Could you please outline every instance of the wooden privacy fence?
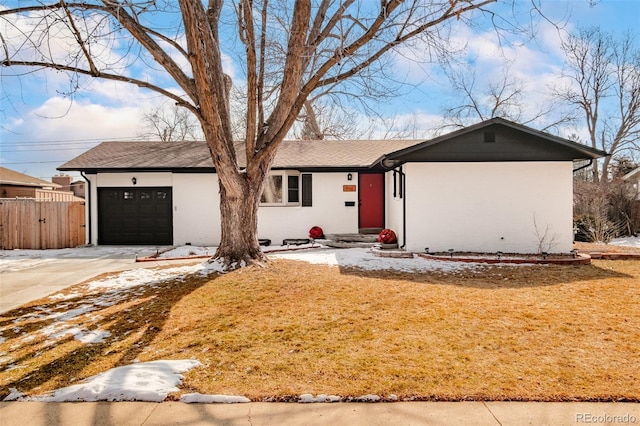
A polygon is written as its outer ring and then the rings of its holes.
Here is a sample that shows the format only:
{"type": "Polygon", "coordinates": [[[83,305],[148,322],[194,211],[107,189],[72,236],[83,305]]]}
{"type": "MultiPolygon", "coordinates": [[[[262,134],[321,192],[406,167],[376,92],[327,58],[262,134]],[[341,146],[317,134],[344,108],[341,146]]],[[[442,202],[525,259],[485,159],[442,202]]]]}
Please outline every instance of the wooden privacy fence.
{"type": "Polygon", "coordinates": [[[5,250],[14,249],[53,249],[74,247],[85,244],[85,201],[42,201],[31,199],[0,199],[0,248],[5,250]]]}

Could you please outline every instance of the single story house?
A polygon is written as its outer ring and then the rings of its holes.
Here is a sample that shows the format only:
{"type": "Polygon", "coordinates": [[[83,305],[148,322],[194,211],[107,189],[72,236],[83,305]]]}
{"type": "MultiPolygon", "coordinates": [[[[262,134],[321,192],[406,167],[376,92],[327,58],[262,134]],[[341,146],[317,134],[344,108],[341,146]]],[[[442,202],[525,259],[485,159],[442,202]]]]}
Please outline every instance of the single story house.
{"type": "MultiPolygon", "coordinates": [[[[573,243],[572,198],[574,161],[595,159],[606,154],[602,151],[499,118],[495,118],[427,141],[285,141],[277,154],[259,212],[259,237],[277,242],[291,238],[306,238],[311,227],[320,225],[326,233],[335,234],[390,228],[398,235],[400,245],[409,251],[456,251],[522,253],[541,252],[570,252],[573,243]]],[[[80,171],[88,183],[88,239],[91,244],[120,244],[215,245],[220,241],[218,181],[207,146],[201,142],[104,142],[59,167],[60,171],[80,171]]]]}
{"type": "Polygon", "coordinates": [[[0,166],[0,198],[27,198],[42,201],[77,201],[74,193],[54,182],[50,182],[9,169],[0,166]]]}

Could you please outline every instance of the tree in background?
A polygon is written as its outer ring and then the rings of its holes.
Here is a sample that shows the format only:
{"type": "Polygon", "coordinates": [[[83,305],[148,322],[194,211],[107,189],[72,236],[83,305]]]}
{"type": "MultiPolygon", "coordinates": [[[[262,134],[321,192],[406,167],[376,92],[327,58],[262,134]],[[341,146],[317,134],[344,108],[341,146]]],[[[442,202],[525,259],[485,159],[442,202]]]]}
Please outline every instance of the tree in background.
{"type": "Polygon", "coordinates": [[[219,181],[222,239],[214,257],[233,267],[266,260],[257,240],[257,211],[270,168],[280,144],[305,106],[305,101],[329,88],[347,93],[376,93],[376,77],[388,75],[388,55],[400,46],[426,50],[436,57],[447,53],[452,23],[469,24],[481,19],[474,11],[488,14],[493,25],[510,23],[486,8],[496,0],[384,0],[373,2],[350,0],[239,0],[225,7],[223,0],[180,0],[174,3],[145,0],[103,0],[45,3],[34,1],[7,2],[0,12],[2,23],[2,66],[21,70],[46,68],[69,73],[72,90],[81,85],[83,76],[107,79],[132,84],[158,93],[191,112],[197,118],[210,151],[219,181]],[[233,86],[232,78],[225,70],[226,55],[231,55],[242,68],[245,80],[243,99],[243,149],[236,151],[230,94],[233,86]]]}
{"type": "Polygon", "coordinates": [[[604,159],[600,170],[600,164],[596,161],[592,170],[592,180],[596,182],[609,180],[609,167],[613,158],[624,153],[634,156],[640,149],[640,51],[633,35],[629,32],[619,40],[597,28],[585,28],[567,37],[561,45],[566,59],[564,69],[561,76],[567,83],[555,89],[555,93],[561,101],[581,112],[589,137],[588,143],[594,148],[601,149],[611,154],[604,159]]]}
{"type": "Polygon", "coordinates": [[[142,120],[143,129],[140,136],[147,139],[156,139],[165,142],[190,141],[203,140],[201,128],[195,116],[187,109],[181,108],[174,104],[168,106],[165,104],[143,111],[142,120]]]}
{"type": "Polygon", "coordinates": [[[509,66],[506,62],[500,73],[485,78],[479,83],[474,69],[467,65],[463,66],[450,65],[445,68],[450,87],[454,95],[453,106],[445,107],[443,116],[444,122],[442,128],[462,128],[478,122],[497,117],[501,117],[525,125],[534,125],[534,123],[545,121],[547,123],[539,129],[545,131],[558,127],[573,120],[572,115],[559,110],[556,104],[549,102],[544,105],[532,105],[526,94],[527,88],[525,83],[512,75],[509,66]]]}

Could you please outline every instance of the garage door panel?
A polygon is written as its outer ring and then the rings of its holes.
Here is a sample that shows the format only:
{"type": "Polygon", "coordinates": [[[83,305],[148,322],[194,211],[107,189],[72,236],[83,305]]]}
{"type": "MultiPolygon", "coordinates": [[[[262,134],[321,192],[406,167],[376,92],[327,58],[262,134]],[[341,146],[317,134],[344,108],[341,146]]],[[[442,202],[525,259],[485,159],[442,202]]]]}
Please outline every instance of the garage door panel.
{"type": "Polygon", "coordinates": [[[164,229],[168,229],[170,225],[170,224],[169,220],[157,219],[156,221],[156,225],[160,228],[164,229]]]}
{"type": "Polygon", "coordinates": [[[135,218],[124,217],[120,222],[121,225],[123,230],[130,231],[135,230],[140,227],[138,226],[140,225],[138,220],[135,218]]]}
{"type": "Polygon", "coordinates": [[[167,245],[173,243],[172,215],[172,188],[98,188],[98,244],[142,244],[167,245]]]}
{"type": "MultiPolygon", "coordinates": [[[[155,206],[151,205],[140,205],[139,208],[139,213],[140,217],[151,216],[152,216],[156,213],[156,209],[155,206]]],[[[157,213],[160,213],[159,209],[158,209],[157,213]]]]}

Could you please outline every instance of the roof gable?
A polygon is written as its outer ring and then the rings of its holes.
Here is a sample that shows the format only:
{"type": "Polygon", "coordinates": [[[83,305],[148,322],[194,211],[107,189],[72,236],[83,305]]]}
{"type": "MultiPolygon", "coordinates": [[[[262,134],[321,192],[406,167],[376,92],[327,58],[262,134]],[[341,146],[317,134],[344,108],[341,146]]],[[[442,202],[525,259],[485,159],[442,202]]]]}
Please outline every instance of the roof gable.
{"type": "Polygon", "coordinates": [[[529,161],[567,161],[591,159],[602,157],[607,153],[565,139],[542,132],[499,118],[496,118],[447,134],[388,155],[381,159],[386,167],[393,167],[406,162],[472,162],[529,161]]]}
{"type": "Polygon", "coordinates": [[[43,188],[61,188],[61,185],[60,185],[34,177],[12,170],[0,166],[0,184],[16,186],[23,186],[43,188]]]}

